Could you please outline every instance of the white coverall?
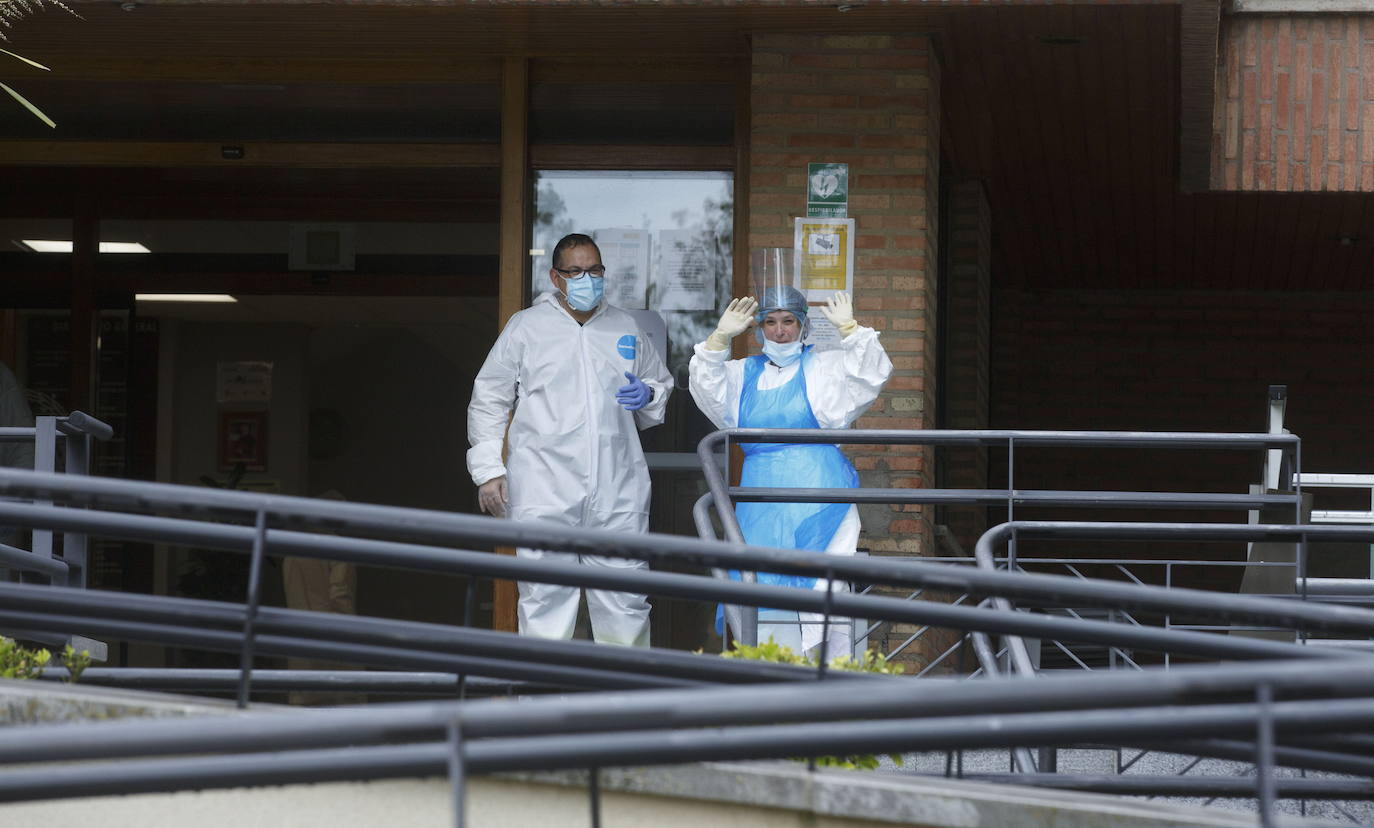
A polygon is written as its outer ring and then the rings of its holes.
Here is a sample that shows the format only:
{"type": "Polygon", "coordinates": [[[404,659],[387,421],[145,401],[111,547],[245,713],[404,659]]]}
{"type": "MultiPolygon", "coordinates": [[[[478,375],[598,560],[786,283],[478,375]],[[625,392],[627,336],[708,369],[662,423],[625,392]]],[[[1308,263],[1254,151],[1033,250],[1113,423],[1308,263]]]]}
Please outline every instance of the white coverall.
{"type": "MultiPolygon", "coordinates": [[[[631,314],[603,302],[586,323],[580,325],[560,304],[556,294],[548,293],[509,320],[476,378],[468,415],[468,469],[476,485],[507,475],[510,519],[545,520],[570,526],[640,533],[647,531],[651,482],[637,431],[662,423],[674,380],[631,314]],[[616,402],[616,389],[626,384],[625,371],[633,373],[653,389],[653,400],[634,413],[616,402]],[[508,439],[508,460],[501,462],[503,436],[508,439]]],[[[518,614],[521,634],[567,640],[574,632],[580,588],[521,581],[518,614]]],[[[640,646],[649,645],[649,606],[645,595],[588,589],[587,598],[594,639],[600,642],[640,646]]],[[[647,568],[647,561],[521,549],[516,551],[521,558],[575,560],[590,566],[647,568]]]]}
{"type": "MultiPolygon", "coordinates": [[[[894,368],[873,328],[862,326],[840,341],[840,348],[815,351],[806,372],[806,396],[819,428],[848,428],[876,399],[894,368]]],[[[729,350],[709,350],[704,342],[696,344],[690,364],[690,392],[699,409],[720,429],[737,426],[745,359],[729,360],[729,350]]],[[[769,637],[801,654],[819,645],[823,619],[821,614],[776,610],[760,614],[759,636],[762,641],[769,637]]],[[[825,550],[827,555],[854,556],[861,528],[857,507],[852,504],[825,550]]],[[[832,658],[853,651],[849,619],[832,618],[827,651],[832,658]]],[[[760,391],[781,387],[791,380],[804,362],[799,360],[782,369],[770,362],[759,376],[757,387],[760,391]]],[[[740,628],[729,607],[726,616],[734,630],[740,628]]],[[[817,578],[814,589],[827,590],[827,579],[817,578]]],[[[848,584],[836,582],[835,591],[848,590],[848,584]]]]}

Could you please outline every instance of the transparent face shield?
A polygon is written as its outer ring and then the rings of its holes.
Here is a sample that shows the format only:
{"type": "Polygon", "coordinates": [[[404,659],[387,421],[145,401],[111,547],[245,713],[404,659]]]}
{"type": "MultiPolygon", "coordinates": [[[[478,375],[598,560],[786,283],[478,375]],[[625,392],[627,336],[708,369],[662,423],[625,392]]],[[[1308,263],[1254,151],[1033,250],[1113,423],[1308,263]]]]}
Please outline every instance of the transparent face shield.
{"type": "Polygon", "coordinates": [[[795,267],[794,250],[790,248],[756,248],[751,251],[750,268],[753,296],[761,302],[765,295],[777,295],[782,293],[782,288],[800,288],[799,277],[795,267]]]}
{"type": "MultiPolygon", "coordinates": [[[[754,291],[753,295],[760,303],[759,318],[772,310],[786,310],[792,312],[803,325],[803,337],[808,329],[808,309],[804,293],[800,289],[800,278],[795,266],[794,250],[790,248],[758,248],[751,251],[751,279],[754,291]]],[[[762,344],[764,336],[761,326],[755,328],[756,339],[762,344]]]]}

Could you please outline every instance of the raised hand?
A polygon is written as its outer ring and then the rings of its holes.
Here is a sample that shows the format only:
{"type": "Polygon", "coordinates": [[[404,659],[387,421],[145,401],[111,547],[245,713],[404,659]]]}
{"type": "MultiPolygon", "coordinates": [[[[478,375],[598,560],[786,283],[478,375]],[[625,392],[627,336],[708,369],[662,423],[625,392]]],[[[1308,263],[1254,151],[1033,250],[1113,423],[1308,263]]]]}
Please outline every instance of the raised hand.
{"type": "Polygon", "coordinates": [[[723,313],[714,332],[708,337],[706,345],[708,350],[724,350],[728,348],[730,340],[749,329],[755,322],[755,314],[758,308],[758,302],[752,297],[747,296],[732,300],[723,313]]]}
{"type": "Polygon", "coordinates": [[[827,301],[826,305],[821,308],[822,312],[835,327],[842,337],[846,337],[857,328],[858,324],[854,318],[852,300],[849,294],[842,292],[835,292],[827,301]]]}

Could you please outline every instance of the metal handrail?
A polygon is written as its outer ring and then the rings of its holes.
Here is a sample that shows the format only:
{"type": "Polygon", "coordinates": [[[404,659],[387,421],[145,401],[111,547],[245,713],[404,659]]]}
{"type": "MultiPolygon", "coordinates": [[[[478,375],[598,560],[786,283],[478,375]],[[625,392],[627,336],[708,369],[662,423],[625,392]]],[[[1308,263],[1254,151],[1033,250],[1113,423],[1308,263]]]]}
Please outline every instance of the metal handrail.
{"type": "MultiPolygon", "coordinates": [[[[728,541],[744,543],[733,506],[735,501],[942,504],[1007,504],[1009,512],[1017,505],[1129,508],[1177,508],[1253,510],[1264,506],[1291,505],[1297,510],[1301,495],[1016,490],[1010,473],[1015,447],[1045,447],[1276,450],[1294,455],[1294,466],[1300,470],[1300,437],[1290,434],[1187,432],[996,430],[780,429],[727,428],[707,434],[696,448],[709,494],[728,541]],[[1003,490],[930,489],[855,489],[729,486],[715,458],[723,443],[726,448],[731,441],[789,443],[960,446],[1007,446],[1009,487],[1003,490]]],[[[757,644],[757,621],[754,613],[745,612],[741,640],[747,644],[757,644]]],[[[1013,657],[1023,668],[1030,665],[1023,645],[1012,644],[1013,657]]],[[[995,671],[995,665],[981,663],[984,670],[995,671]]],[[[997,605],[1004,609],[1011,606],[999,598],[997,605]]],[[[698,517],[698,532],[706,524],[698,517]]],[[[988,648],[979,646],[979,652],[986,655],[988,648]]]]}
{"type": "MultiPolygon", "coordinates": [[[[1335,676],[1316,676],[1305,664],[1229,665],[977,684],[931,681],[916,695],[897,682],[866,686],[863,693],[840,693],[816,684],[653,691],[532,700],[520,705],[497,702],[432,703],[309,711],[302,715],[248,714],[228,720],[171,720],[113,723],[95,729],[67,724],[24,727],[0,742],[0,764],[86,760],[80,767],[0,772],[0,802],[56,797],[442,774],[442,733],[454,724],[463,732],[464,773],[791,756],[818,752],[909,751],[1089,741],[1104,738],[1209,749],[1208,737],[1242,738],[1254,729],[1259,705],[1235,701],[1261,687],[1272,687],[1283,699],[1268,712],[1279,732],[1318,736],[1374,727],[1374,660],[1364,660],[1335,676]]],[[[1325,736],[1319,763],[1348,772],[1367,773],[1368,758],[1345,751],[1339,737],[1325,736]]],[[[1317,782],[1305,792],[1368,796],[1337,780],[1325,787],[1317,782]]],[[[1152,793],[1148,782],[1136,784],[1136,793],[1152,793]]],[[[1057,776],[1060,786],[1073,785],[1075,777],[1057,776]]]]}
{"type": "MultiPolygon", "coordinates": [[[[480,673],[516,664],[582,687],[663,687],[665,677],[706,706],[743,717],[723,731],[663,730],[647,718],[634,730],[592,740],[547,734],[483,740],[478,726],[450,717],[462,740],[463,774],[512,767],[583,767],[634,762],[1060,743],[1107,737],[1131,741],[1245,736],[1262,720],[1315,733],[1374,725],[1369,702],[1298,704],[1292,688],[1299,685],[1364,695],[1374,689],[1373,661],[1362,654],[1272,642],[859,595],[834,594],[832,612],[991,632],[1200,653],[1219,658],[1260,657],[1269,663],[1214,670],[1248,670],[1246,683],[1226,692],[1243,694],[1261,684],[1275,688],[1280,702],[1219,705],[1221,698],[1194,695],[1211,706],[1167,716],[1177,730],[1160,729],[1164,708],[1140,706],[1125,715],[1117,706],[1132,685],[1073,676],[1084,696],[1064,696],[1065,713],[987,714],[1068,686],[1049,679],[979,683],[909,682],[872,676],[837,694],[833,686],[816,689],[827,706],[844,699],[869,709],[874,698],[898,697],[925,712],[876,721],[855,721],[869,714],[813,716],[817,723],[742,727],[742,722],[772,723],[782,697],[776,685],[739,689],[730,697],[674,671],[715,658],[569,642],[542,642],[488,631],[262,608],[251,631],[243,629],[244,605],[17,584],[0,586],[0,618],[67,627],[118,629],[123,634],[235,648],[257,635],[257,652],[308,655],[401,667],[480,673]],[[1341,669],[1326,672],[1305,667],[1314,657],[1343,658],[1341,669]],[[958,715],[955,706],[976,699],[987,703],[958,715]]],[[[0,470],[0,491],[95,507],[82,510],[36,504],[0,504],[0,520],[125,537],[185,542],[246,553],[258,542],[258,550],[341,560],[816,611],[824,610],[826,597],[807,590],[723,581],[675,573],[559,565],[423,544],[512,544],[725,568],[841,575],[861,580],[1043,601],[1064,600],[1163,608],[1225,619],[1257,619],[1303,627],[1374,633],[1374,613],[1359,609],[1305,605],[1290,600],[1237,596],[910,561],[835,558],[663,535],[634,535],[399,508],[158,484],[0,470]],[[299,527],[404,536],[406,543],[299,532],[299,527]],[[249,514],[260,520],[260,529],[209,521],[249,514]],[[170,512],[205,519],[101,511],[109,507],[170,512]]],[[[433,756],[452,757],[451,744],[428,742],[363,749],[119,764],[109,769],[3,774],[0,797],[34,798],[48,792],[211,787],[262,780],[352,778],[437,772],[433,756]]],[[[610,735],[627,702],[599,695],[586,701],[614,715],[582,718],[588,728],[610,735]]],[[[787,687],[807,689],[815,675],[780,666],[735,662],[754,682],[776,667],[776,676],[808,677],[787,687]]],[[[688,728],[680,707],[652,696],[659,725],[688,728]]],[[[1170,673],[1152,669],[1119,677],[1143,677],[1139,690],[1169,681],[1170,673]]],[[[1244,527],[1274,536],[1318,527],[1244,527]]],[[[201,740],[195,752],[214,751],[220,743],[201,740]]],[[[1321,527],[1328,532],[1374,531],[1358,527],[1321,527]]],[[[320,721],[321,729],[336,729],[342,721],[320,721]]],[[[29,731],[53,742],[53,730],[29,731]]],[[[506,706],[527,717],[530,705],[506,706]]],[[[1171,675],[1203,676],[1179,667],[1171,675]]]]}

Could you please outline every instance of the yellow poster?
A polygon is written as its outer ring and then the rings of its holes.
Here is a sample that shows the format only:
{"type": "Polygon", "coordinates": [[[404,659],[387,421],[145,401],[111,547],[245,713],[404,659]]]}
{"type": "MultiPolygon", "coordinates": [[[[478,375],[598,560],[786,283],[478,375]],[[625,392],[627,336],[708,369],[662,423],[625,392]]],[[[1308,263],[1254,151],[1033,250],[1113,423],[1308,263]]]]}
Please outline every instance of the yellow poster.
{"type": "Polygon", "coordinates": [[[808,301],[823,301],[836,291],[852,291],[854,260],[854,218],[795,218],[794,246],[798,267],[801,288],[806,294],[808,301]]]}

